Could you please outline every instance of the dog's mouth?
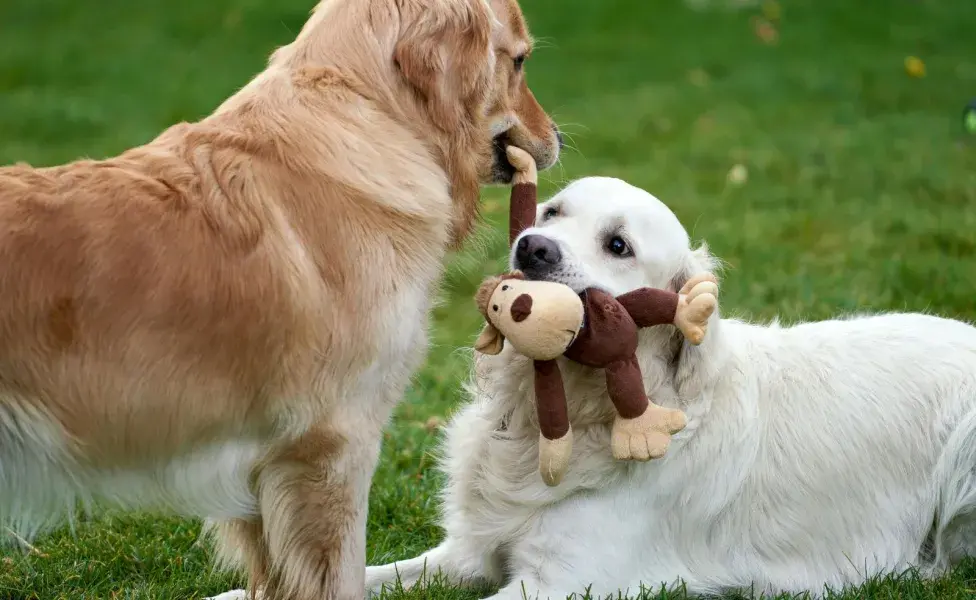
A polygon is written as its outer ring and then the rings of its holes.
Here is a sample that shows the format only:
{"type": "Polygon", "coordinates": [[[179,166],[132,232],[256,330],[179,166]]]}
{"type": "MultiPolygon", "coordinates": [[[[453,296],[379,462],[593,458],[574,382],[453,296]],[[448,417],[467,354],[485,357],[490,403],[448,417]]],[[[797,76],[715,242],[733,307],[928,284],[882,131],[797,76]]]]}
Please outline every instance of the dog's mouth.
{"type": "Polygon", "coordinates": [[[499,183],[510,183],[515,174],[516,169],[508,160],[506,152],[506,147],[512,144],[507,130],[495,136],[492,140],[493,163],[492,168],[492,181],[499,183]]]}
{"type": "Polygon", "coordinates": [[[520,268],[512,263],[511,268],[515,269],[519,268],[526,280],[533,281],[548,282],[562,284],[567,286],[577,293],[582,293],[586,288],[591,286],[586,284],[583,280],[577,277],[570,277],[566,276],[565,272],[557,269],[537,269],[530,267],[526,267],[520,268]]]}

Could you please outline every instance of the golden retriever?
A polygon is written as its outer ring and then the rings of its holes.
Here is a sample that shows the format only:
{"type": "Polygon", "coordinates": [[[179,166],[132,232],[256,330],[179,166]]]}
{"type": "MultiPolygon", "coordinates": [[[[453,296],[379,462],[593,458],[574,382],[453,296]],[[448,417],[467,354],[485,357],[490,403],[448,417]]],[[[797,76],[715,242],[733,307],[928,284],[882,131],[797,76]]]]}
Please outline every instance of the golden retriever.
{"type": "Polygon", "coordinates": [[[464,240],[478,216],[479,185],[508,182],[513,172],[503,153],[507,143],[528,150],[543,169],[558,160],[560,133],[527,88],[522,69],[532,44],[516,0],[323,0],[293,42],[273,52],[266,69],[203,120],[173,126],[150,142],[109,159],[41,168],[21,164],[0,168],[0,519],[29,536],[59,521],[78,498],[169,510],[209,518],[224,560],[247,567],[250,587],[268,600],[361,599],[364,592],[366,499],[385,424],[426,351],[428,316],[446,253],[464,240]]]}

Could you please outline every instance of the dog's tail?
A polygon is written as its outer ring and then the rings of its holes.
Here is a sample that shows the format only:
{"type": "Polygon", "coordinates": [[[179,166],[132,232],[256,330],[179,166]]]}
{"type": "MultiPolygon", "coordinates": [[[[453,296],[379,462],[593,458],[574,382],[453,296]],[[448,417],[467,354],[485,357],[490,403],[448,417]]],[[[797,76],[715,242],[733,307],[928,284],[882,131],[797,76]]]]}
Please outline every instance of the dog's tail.
{"type": "Polygon", "coordinates": [[[955,560],[972,553],[976,543],[971,537],[976,529],[976,446],[976,410],[970,412],[961,420],[948,439],[936,467],[933,480],[937,488],[936,512],[932,541],[932,568],[941,571],[949,567],[955,560]]]}

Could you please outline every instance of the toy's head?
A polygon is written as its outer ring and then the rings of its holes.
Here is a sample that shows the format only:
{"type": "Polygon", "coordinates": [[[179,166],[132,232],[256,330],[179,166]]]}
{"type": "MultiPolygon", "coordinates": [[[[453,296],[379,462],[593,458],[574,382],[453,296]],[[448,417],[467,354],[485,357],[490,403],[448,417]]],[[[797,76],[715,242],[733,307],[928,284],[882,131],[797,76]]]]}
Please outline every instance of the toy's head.
{"type": "Polygon", "coordinates": [[[487,322],[475,345],[476,350],[488,354],[499,354],[506,338],[520,354],[535,360],[551,360],[561,356],[575,339],[583,323],[584,312],[582,300],[570,287],[560,283],[525,280],[521,274],[517,272],[505,276],[489,278],[483,282],[476,296],[476,303],[487,322]]]}

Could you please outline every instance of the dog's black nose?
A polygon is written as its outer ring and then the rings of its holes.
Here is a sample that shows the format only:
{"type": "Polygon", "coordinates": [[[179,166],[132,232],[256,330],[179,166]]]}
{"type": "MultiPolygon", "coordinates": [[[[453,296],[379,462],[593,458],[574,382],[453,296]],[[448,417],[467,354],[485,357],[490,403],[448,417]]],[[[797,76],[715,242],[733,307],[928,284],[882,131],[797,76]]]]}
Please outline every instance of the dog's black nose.
{"type": "Polygon", "coordinates": [[[515,261],[519,269],[525,271],[544,269],[559,263],[562,257],[558,245],[553,240],[541,235],[528,235],[521,238],[516,246],[515,261]]]}

